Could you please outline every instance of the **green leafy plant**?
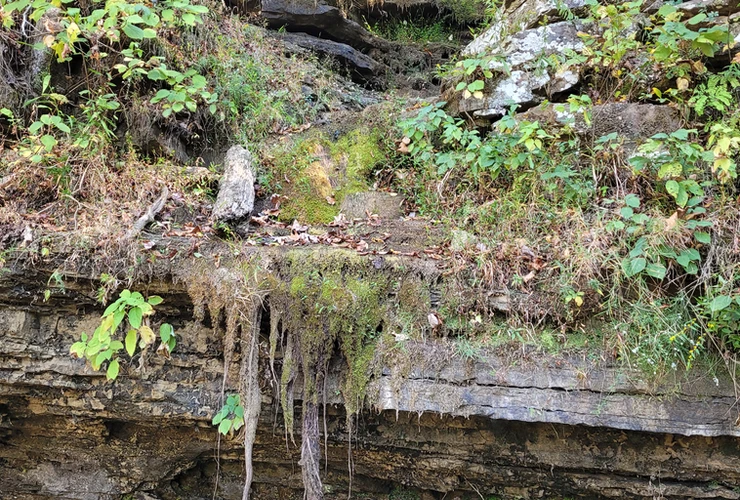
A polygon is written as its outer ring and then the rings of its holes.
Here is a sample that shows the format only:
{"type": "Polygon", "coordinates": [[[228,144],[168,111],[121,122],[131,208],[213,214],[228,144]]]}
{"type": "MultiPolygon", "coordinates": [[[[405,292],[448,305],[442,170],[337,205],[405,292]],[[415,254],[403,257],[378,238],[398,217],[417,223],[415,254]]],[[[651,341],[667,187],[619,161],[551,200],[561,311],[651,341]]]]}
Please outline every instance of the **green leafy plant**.
{"type": "MultiPolygon", "coordinates": [[[[91,363],[92,368],[97,371],[104,363],[108,363],[106,374],[108,380],[116,380],[120,369],[119,352],[125,350],[129,357],[133,357],[137,347],[144,349],[155,342],[155,334],[149,324],[149,319],[155,312],[154,307],[162,303],[163,299],[158,296],[151,296],[146,300],[141,293],[123,290],[118,299],[107,307],[101,318],[101,322],[91,336],[83,332],[80,340],[72,345],[69,353],[78,358],[84,358],[91,363]],[[123,342],[119,340],[118,331],[125,319],[127,319],[129,327],[124,337],[123,342]]],[[[168,357],[177,344],[173,327],[167,323],[163,323],[160,328],[160,334],[161,344],[158,352],[168,357]]]]}
{"type": "Polygon", "coordinates": [[[699,302],[700,313],[705,320],[708,331],[718,336],[724,343],[736,352],[740,352],[740,280],[733,274],[728,278],[719,277],[716,284],[711,287],[708,292],[699,302]]]}
{"type": "Polygon", "coordinates": [[[242,406],[239,394],[228,395],[226,402],[219,412],[213,417],[212,422],[213,426],[218,426],[218,431],[223,435],[227,435],[233,431],[238,431],[244,424],[244,407],[242,406]]]}
{"type": "Polygon", "coordinates": [[[640,156],[633,157],[630,162],[637,172],[643,172],[656,176],[658,181],[663,181],[666,192],[674,199],[680,208],[695,207],[701,202],[705,191],[696,179],[704,171],[701,167],[704,162],[710,162],[714,160],[714,155],[711,151],[707,151],[697,142],[689,140],[692,134],[696,134],[696,130],[680,129],[670,134],[661,133],[655,135],[639,147],[640,156]]]}
{"type": "Polygon", "coordinates": [[[700,13],[687,20],[684,24],[681,20],[684,14],[673,4],[665,4],[657,12],[658,25],[652,31],[657,35],[652,55],[656,61],[666,64],[675,63],[684,59],[692,60],[702,56],[713,57],[720,47],[720,43],[730,41],[727,25],[716,25],[695,30],[690,27],[699,25],[709,19],[709,13],[700,13]]]}

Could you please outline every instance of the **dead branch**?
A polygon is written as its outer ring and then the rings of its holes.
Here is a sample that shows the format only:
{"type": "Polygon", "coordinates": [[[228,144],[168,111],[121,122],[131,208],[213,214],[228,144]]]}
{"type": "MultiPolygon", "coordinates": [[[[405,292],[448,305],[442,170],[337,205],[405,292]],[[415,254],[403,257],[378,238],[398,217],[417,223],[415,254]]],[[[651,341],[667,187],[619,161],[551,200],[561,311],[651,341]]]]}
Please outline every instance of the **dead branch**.
{"type": "Polygon", "coordinates": [[[156,216],[164,207],[169,195],[169,190],[167,186],[165,186],[159,198],[149,207],[144,215],[139,218],[125,236],[125,239],[132,239],[140,233],[150,222],[154,221],[156,216]]]}

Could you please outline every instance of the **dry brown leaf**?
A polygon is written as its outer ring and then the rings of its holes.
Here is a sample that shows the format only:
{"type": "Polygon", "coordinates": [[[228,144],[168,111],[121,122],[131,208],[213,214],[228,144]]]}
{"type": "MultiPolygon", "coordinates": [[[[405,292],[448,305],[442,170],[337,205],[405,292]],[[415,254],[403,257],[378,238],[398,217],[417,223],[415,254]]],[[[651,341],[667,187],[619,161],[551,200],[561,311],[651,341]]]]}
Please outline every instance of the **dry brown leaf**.
{"type": "Polygon", "coordinates": [[[665,224],[665,228],[663,229],[667,232],[672,230],[676,227],[678,219],[678,212],[674,212],[670,217],[666,219],[665,224]]]}

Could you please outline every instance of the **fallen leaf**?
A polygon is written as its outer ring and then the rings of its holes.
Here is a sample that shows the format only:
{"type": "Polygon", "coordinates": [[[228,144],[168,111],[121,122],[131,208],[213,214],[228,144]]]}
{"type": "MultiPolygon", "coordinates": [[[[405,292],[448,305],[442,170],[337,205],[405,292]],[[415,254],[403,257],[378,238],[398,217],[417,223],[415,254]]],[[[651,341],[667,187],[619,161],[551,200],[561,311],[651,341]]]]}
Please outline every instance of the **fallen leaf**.
{"type": "Polygon", "coordinates": [[[665,224],[665,228],[663,229],[667,232],[668,232],[672,230],[676,227],[678,219],[678,212],[674,212],[670,217],[666,219],[665,224]]]}
{"type": "Polygon", "coordinates": [[[434,311],[433,311],[428,314],[427,318],[430,326],[434,329],[438,328],[443,322],[440,316],[434,311]]]}
{"type": "Polygon", "coordinates": [[[536,275],[535,271],[530,271],[528,274],[523,277],[522,276],[522,281],[524,281],[526,283],[532,280],[536,275]]]}

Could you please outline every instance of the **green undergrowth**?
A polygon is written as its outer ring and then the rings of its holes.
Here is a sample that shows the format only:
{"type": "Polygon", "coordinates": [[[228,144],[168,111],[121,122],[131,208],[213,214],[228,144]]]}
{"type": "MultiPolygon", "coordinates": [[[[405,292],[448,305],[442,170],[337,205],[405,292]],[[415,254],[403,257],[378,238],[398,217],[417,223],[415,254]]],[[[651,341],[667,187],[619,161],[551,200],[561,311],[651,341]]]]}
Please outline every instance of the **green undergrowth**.
{"type": "Polygon", "coordinates": [[[440,219],[448,230],[460,277],[446,285],[445,296],[452,298],[440,311],[450,331],[460,330],[466,352],[477,342],[497,344],[502,338],[519,336],[522,343],[537,343],[547,352],[568,346],[572,335],[654,378],[696,366],[703,356],[733,358],[740,350],[740,277],[736,244],[738,179],[737,164],[740,153],[740,108],[736,88],[740,70],[724,24],[710,24],[711,13],[688,17],[669,4],[647,17],[644,37],[635,33],[634,20],[642,5],[639,1],[617,6],[588,2],[587,21],[599,26],[596,33],[581,34],[585,49],[546,61],[551,70],[578,67],[585,83],[579,92],[522,115],[514,107],[487,130],[462,116],[451,115],[460,99],[482,98],[489,82],[499,77],[487,68],[487,59],[466,58],[444,72],[455,80],[446,94],[451,103],[429,103],[398,124],[399,158],[384,172],[391,188],[404,194],[421,214],[440,219]],[[595,112],[595,105],[631,100],[652,104],[670,104],[675,117],[661,123],[664,132],[635,140],[613,131],[596,137],[593,131],[605,128],[595,112]],[[487,332],[480,310],[507,317],[502,336],[487,332]],[[488,300],[470,297],[479,287],[487,290],[488,300]]]}
{"type": "Polygon", "coordinates": [[[425,19],[419,20],[411,20],[391,18],[385,18],[372,25],[366,24],[367,29],[372,33],[388,40],[401,43],[416,44],[439,43],[451,42],[457,40],[457,34],[447,25],[441,20],[429,20],[425,19]]]}
{"type": "MultiPolygon", "coordinates": [[[[0,223],[10,223],[27,211],[44,210],[58,225],[73,224],[75,229],[85,231],[96,225],[92,221],[107,218],[111,223],[100,224],[99,230],[118,231],[129,222],[120,217],[156,200],[163,183],[179,191],[189,205],[206,203],[209,190],[182,173],[182,163],[194,163],[201,152],[206,159],[231,144],[240,143],[255,150],[270,136],[307,124],[321,113],[338,105],[341,88],[338,78],[320,67],[312,56],[286,56],[280,45],[263,30],[223,11],[219,3],[162,2],[153,4],[118,0],[101,5],[88,5],[74,1],[61,3],[59,29],[44,39],[50,54],[33,85],[22,85],[28,78],[21,72],[30,64],[0,65],[0,85],[9,90],[0,94],[0,176],[9,181],[2,186],[15,202],[0,209],[0,223]],[[106,45],[105,54],[92,44],[88,40],[99,40],[106,45]]],[[[28,31],[20,28],[29,20],[36,21],[57,3],[21,1],[0,6],[3,29],[11,37],[0,41],[0,48],[15,60],[26,61],[34,55],[28,31]],[[20,42],[7,45],[6,39],[20,42]]]]}

